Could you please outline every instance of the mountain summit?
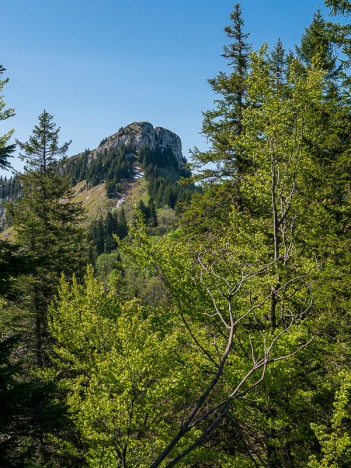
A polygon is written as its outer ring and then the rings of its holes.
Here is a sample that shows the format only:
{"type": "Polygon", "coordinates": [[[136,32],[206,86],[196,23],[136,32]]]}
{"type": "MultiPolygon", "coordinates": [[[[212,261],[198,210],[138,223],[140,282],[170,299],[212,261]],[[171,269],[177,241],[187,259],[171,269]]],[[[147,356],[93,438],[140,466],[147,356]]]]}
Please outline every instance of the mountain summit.
{"type": "Polygon", "coordinates": [[[123,146],[130,148],[134,152],[142,148],[146,148],[152,152],[159,150],[164,151],[168,150],[172,152],[177,161],[179,169],[187,163],[182,153],[182,146],[180,137],[170,130],[160,127],[154,127],[150,122],[135,122],[124,127],[120,128],[118,132],[104,139],[94,152],[95,154],[100,153],[107,149],[116,148],[123,146]]]}

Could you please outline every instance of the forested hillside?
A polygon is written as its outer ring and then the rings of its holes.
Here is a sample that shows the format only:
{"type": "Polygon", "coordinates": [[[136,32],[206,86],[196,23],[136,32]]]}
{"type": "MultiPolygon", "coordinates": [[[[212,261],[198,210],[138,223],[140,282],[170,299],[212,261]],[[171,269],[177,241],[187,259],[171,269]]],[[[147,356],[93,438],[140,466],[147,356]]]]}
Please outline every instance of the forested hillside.
{"type": "MultiPolygon", "coordinates": [[[[193,183],[179,184],[180,178],[189,179],[190,174],[185,157],[183,158],[180,138],[168,130],[161,128],[155,128],[147,122],[131,124],[109,137],[104,138],[95,150],[86,150],[81,154],[61,159],[58,163],[57,171],[73,186],[73,201],[83,204],[84,212],[82,223],[87,233],[92,261],[100,253],[110,253],[112,247],[117,245],[110,234],[120,232],[117,225],[119,217],[125,226],[121,227],[122,239],[128,231],[126,223],[133,218],[132,208],[134,203],[140,205],[149,226],[154,228],[153,234],[162,234],[176,227],[179,213],[183,205],[190,201],[192,194],[196,188],[193,183]],[[115,219],[111,226],[111,218],[115,219]]],[[[15,203],[22,195],[21,175],[17,174],[9,178],[1,177],[0,210],[0,229],[5,230],[2,235],[3,239],[14,239],[15,231],[9,228],[13,224],[9,209],[5,211],[5,205],[10,202],[15,203]]]]}
{"type": "MultiPolygon", "coordinates": [[[[253,51],[239,3],[235,5],[225,32],[227,40],[223,53],[227,68],[208,81],[215,95],[213,108],[204,112],[202,132],[210,145],[207,151],[193,150],[190,173],[179,149],[178,136],[145,122],[131,124],[101,142],[97,149],[66,159],[70,142],[60,143],[60,129],[45,109],[27,142],[16,142],[27,169],[15,181],[3,180],[3,197],[16,234],[15,242],[0,241],[0,303],[2,331],[0,345],[0,466],[81,467],[274,467],[345,468],[351,466],[351,371],[350,324],[351,180],[350,27],[325,18],[318,10],[294,51],[286,52],[282,42],[253,51]],[[100,185],[116,206],[93,220],[89,228],[84,222],[85,212],[77,197],[100,185]]],[[[14,149],[9,143],[11,132],[0,137],[0,167],[7,167],[14,149]]],[[[332,14],[351,14],[350,2],[325,0],[332,14]]],[[[1,79],[0,121],[11,117],[2,96],[8,80],[1,79]]]]}
{"type": "Polygon", "coordinates": [[[66,160],[63,165],[63,173],[69,177],[73,186],[84,180],[90,188],[104,182],[107,196],[113,198],[124,192],[124,181],[144,176],[148,183],[148,192],[150,197],[155,200],[158,207],[167,206],[174,208],[178,202],[183,202],[190,199],[186,189],[175,183],[182,177],[189,177],[190,173],[186,166],[186,161],[181,152],[181,143],[179,137],[168,130],[160,128],[155,129],[147,122],[131,124],[121,129],[115,134],[102,140],[98,148],[92,151],[87,150],[83,153],[66,160]]]}

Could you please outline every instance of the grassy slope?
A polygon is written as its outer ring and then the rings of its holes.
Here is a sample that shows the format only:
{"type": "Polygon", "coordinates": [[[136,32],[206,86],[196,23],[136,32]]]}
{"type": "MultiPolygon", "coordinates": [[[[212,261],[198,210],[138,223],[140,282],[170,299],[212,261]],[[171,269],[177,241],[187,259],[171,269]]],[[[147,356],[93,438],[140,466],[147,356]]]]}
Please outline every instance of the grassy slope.
{"type": "Polygon", "coordinates": [[[82,202],[84,208],[86,213],[86,219],[85,224],[89,224],[94,219],[102,215],[104,216],[108,211],[116,208],[119,201],[123,198],[123,202],[118,206],[126,211],[127,218],[132,210],[133,204],[142,200],[146,204],[148,203],[147,182],[143,177],[132,181],[126,181],[123,185],[123,194],[120,194],[113,198],[109,199],[106,194],[105,189],[105,184],[103,183],[89,189],[85,189],[85,181],[79,183],[73,188],[75,196],[74,199],[78,202],[82,202]]]}
{"type": "Polygon", "coordinates": [[[74,200],[82,204],[85,210],[86,218],[83,225],[89,225],[93,219],[106,214],[108,210],[114,206],[115,202],[114,200],[111,200],[106,196],[105,185],[104,183],[100,184],[89,189],[86,188],[86,182],[82,181],[76,185],[73,189],[74,195],[74,200]]]}
{"type": "MultiPolygon", "coordinates": [[[[98,185],[87,189],[85,180],[73,187],[74,197],[75,202],[81,202],[85,210],[85,219],[83,223],[86,227],[95,219],[101,216],[105,216],[108,211],[115,209],[119,200],[123,197],[124,201],[120,204],[120,208],[124,208],[128,222],[133,217],[132,212],[133,204],[142,200],[146,205],[150,199],[147,190],[147,183],[144,177],[130,181],[125,181],[123,188],[123,195],[117,195],[115,198],[109,199],[106,194],[104,183],[98,185]]],[[[165,226],[168,230],[177,224],[174,211],[169,208],[162,208],[158,210],[159,224],[165,226]]],[[[0,233],[0,239],[5,240],[14,241],[16,234],[12,226],[6,230],[0,233]]]]}
{"type": "Polygon", "coordinates": [[[15,241],[16,233],[13,227],[10,227],[4,231],[0,233],[0,240],[7,240],[11,242],[13,242],[15,241]]]}

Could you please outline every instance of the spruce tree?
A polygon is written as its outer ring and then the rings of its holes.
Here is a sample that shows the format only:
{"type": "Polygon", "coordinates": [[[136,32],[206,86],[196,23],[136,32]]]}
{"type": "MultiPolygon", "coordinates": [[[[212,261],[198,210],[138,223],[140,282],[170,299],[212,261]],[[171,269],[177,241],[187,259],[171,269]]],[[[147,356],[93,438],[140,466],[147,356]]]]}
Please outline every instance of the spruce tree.
{"type": "Polygon", "coordinates": [[[36,351],[36,361],[39,366],[44,366],[48,341],[47,324],[47,307],[55,292],[58,279],[62,272],[70,276],[74,273],[80,273],[85,262],[85,249],[82,242],[82,232],[79,224],[82,218],[82,207],[73,201],[73,194],[67,179],[59,173],[58,157],[65,156],[71,142],[67,142],[60,146],[58,141],[60,128],[57,128],[52,116],[44,110],[39,117],[39,123],[35,126],[32,134],[27,142],[17,142],[22,152],[20,156],[25,162],[25,172],[20,177],[22,188],[22,197],[11,204],[10,209],[17,235],[17,240],[22,246],[24,252],[32,257],[35,267],[35,273],[26,279],[28,306],[34,317],[34,347],[36,351]]]}
{"type": "Polygon", "coordinates": [[[250,62],[249,55],[251,47],[248,41],[249,34],[244,31],[244,22],[240,4],[236,4],[231,15],[232,23],[224,29],[230,42],[224,49],[223,57],[227,60],[230,69],[229,73],[221,72],[215,77],[209,80],[212,90],[222,98],[215,100],[216,105],[215,109],[204,112],[204,118],[202,132],[211,144],[211,149],[204,153],[195,148],[193,154],[195,166],[201,168],[208,163],[215,163],[216,169],[206,167],[202,174],[203,179],[224,178],[236,172],[244,170],[247,165],[244,155],[237,151],[234,152],[230,140],[241,133],[243,129],[242,122],[243,109],[246,105],[246,96],[247,90],[246,79],[249,69],[250,62]]]}
{"type": "Polygon", "coordinates": [[[351,12],[351,2],[348,0],[325,0],[324,2],[327,7],[329,7],[334,15],[338,14],[349,15],[351,12]]]}
{"type": "Polygon", "coordinates": [[[312,59],[319,55],[319,64],[327,73],[328,78],[335,78],[339,70],[337,63],[337,55],[334,53],[332,39],[330,35],[330,29],[331,23],[325,20],[319,8],[319,10],[314,14],[311,24],[306,28],[301,40],[300,46],[296,47],[297,56],[305,66],[312,64],[312,59]]]}
{"type": "Polygon", "coordinates": [[[324,19],[320,9],[314,15],[311,23],[306,29],[301,39],[301,43],[296,49],[297,56],[302,64],[304,70],[312,64],[317,65],[325,71],[325,75],[324,80],[326,84],[325,91],[326,96],[330,99],[337,98],[340,88],[340,81],[344,76],[342,63],[337,53],[337,49],[340,48],[342,38],[347,30],[341,31],[340,27],[324,19]]]}
{"type": "Polygon", "coordinates": [[[128,234],[128,225],[124,209],[123,207],[118,216],[118,225],[117,234],[120,239],[124,239],[128,234]]]}
{"type": "MultiPolygon", "coordinates": [[[[10,164],[8,160],[15,147],[14,145],[9,145],[7,144],[12,135],[15,130],[11,130],[4,135],[0,135],[0,169],[5,169],[10,167],[10,164]]],[[[14,110],[10,108],[6,109],[6,103],[4,102],[2,94],[1,94],[4,87],[8,81],[8,79],[1,79],[1,75],[4,73],[5,69],[1,64],[0,67],[0,121],[5,120],[14,115],[14,110]]]]}
{"type": "Polygon", "coordinates": [[[281,40],[279,39],[274,49],[270,55],[270,60],[272,68],[272,73],[275,78],[275,87],[278,88],[282,86],[286,81],[287,63],[285,51],[282,44],[281,40]]]}
{"type": "Polygon", "coordinates": [[[157,227],[158,225],[157,210],[155,202],[151,197],[148,204],[148,207],[150,215],[149,222],[152,228],[153,227],[157,227]]]}
{"type": "Polygon", "coordinates": [[[231,24],[225,28],[226,35],[230,41],[229,45],[225,46],[223,55],[231,71],[227,72],[221,72],[214,78],[209,80],[212,89],[218,97],[215,101],[215,108],[203,113],[202,133],[206,138],[211,147],[206,151],[201,151],[197,148],[194,149],[192,167],[197,174],[190,180],[201,180],[208,189],[204,194],[195,194],[191,210],[187,211],[183,217],[189,232],[209,232],[227,221],[228,206],[244,206],[244,194],[240,192],[238,181],[246,174],[252,170],[252,159],[250,154],[232,143],[243,131],[243,114],[248,105],[247,98],[247,78],[250,71],[250,58],[251,46],[248,41],[250,35],[245,32],[240,4],[236,4],[231,15],[231,24]]]}
{"type": "Polygon", "coordinates": [[[117,244],[114,238],[113,239],[113,234],[117,233],[118,226],[118,222],[115,215],[110,212],[108,212],[105,219],[104,223],[105,239],[105,253],[110,253],[117,248],[117,244]]]}

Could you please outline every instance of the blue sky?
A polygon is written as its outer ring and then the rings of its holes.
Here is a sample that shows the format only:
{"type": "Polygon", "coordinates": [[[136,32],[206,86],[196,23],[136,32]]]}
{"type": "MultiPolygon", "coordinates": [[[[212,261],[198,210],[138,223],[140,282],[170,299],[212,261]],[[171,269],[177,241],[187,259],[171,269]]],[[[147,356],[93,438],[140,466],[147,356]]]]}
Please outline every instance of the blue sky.
{"type": "MultiPolygon", "coordinates": [[[[16,117],[0,123],[0,135],[13,126],[16,139],[26,141],[44,108],[54,116],[54,120],[61,128],[61,141],[73,139],[69,154],[75,154],[87,148],[94,149],[103,138],[134,121],[149,121],[155,126],[162,126],[175,132],[182,138],[184,155],[189,158],[188,150],[196,146],[203,150],[207,145],[201,134],[202,112],[213,107],[214,96],[206,80],[226,68],[226,61],[220,56],[226,39],[223,29],[230,22],[229,17],[235,3],[227,0],[41,0],[9,0],[0,6],[2,36],[0,48],[0,63],[7,69],[6,74],[11,80],[4,89],[4,101],[16,111],[16,117]]],[[[265,42],[273,46],[280,36],[286,49],[294,47],[319,6],[326,12],[321,1],[309,0],[243,0],[241,4],[247,32],[255,49],[265,42]]],[[[14,160],[14,166],[20,169],[20,164],[14,160]]]]}

